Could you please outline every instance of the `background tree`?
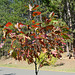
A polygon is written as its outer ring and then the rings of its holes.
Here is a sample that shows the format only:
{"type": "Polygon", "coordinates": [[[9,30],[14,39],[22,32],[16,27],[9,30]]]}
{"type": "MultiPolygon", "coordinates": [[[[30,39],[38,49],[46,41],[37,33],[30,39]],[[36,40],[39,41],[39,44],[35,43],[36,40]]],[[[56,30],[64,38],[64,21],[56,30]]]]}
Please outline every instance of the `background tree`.
{"type": "Polygon", "coordinates": [[[24,5],[27,4],[25,0],[0,0],[0,13],[1,11],[0,16],[0,24],[3,25],[7,23],[8,22],[16,23],[19,22],[23,22],[24,23],[25,22],[25,18],[27,14],[26,11],[26,7],[25,9],[24,5]]]}
{"type": "MultiPolygon", "coordinates": [[[[29,6],[30,3],[32,6],[37,5],[39,5],[39,7],[35,9],[38,11],[41,11],[41,14],[38,16],[34,18],[36,19],[37,17],[37,21],[42,21],[40,22],[45,21],[43,19],[44,17],[46,21],[49,17],[47,16],[52,12],[53,13],[54,11],[55,15],[53,15],[57,18],[59,18],[63,19],[66,23],[67,25],[68,23],[69,27],[73,28],[74,31],[75,16],[74,18],[75,13],[74,15],[75,7],[74,9],[75,5],[74,3],[75,1],[73,0],[0,0],[0,13],[1,11],[0,16],[0,24],[3,25],[4,25],[8,22],[12,22],[14,24],[18,22],[27,23],[25,24],[30,24],[30,21],[26,21],[30,19],[29,6]],[[59,17],[56,16],[57,14],[58,16],[59,17]],[[69,13],[68,11],[69,9],[69,13]],[[71,23],[71,27],[70,25],[71,23]]],[[[43,25],[44,26],[45,26],[44,22],[43,25]]],[[[34,10],[31,11],[34,12],[34,10]]],[[[28,32],[27,30],[26,34],[28,32]]],[[[72,33],[75,34],[75,32],[72,33]]],[[[75,36],[74,34],[73,36],[75,36]]],[[[69,49],[68,47],[67,49],[69,49]]],[[[30,33],[30,30],[29,31],[30,33]]]]}
{"type": "Polygon", "coordinates": [[[10,22],[9,22],[4,26],[3,31],[3,36],[2,41],[0,45],[0,47],[1,49],[3,45],[6,46],[4,45],[7,39],[7,38],[11,39],[11,47],[8,52],[17,60],[19,60],[19,61],[23,59],[28,62],[28,64],[34,63],[35,65],[35,74],[38,75],[39,69],[43,66],[44,66],[45,63],[51,64],[51,62],[49,61],[51,61],[53,57],[58,58],[59,58],[62,56],[59,54],[63,53],[63,49],[62,45],[63,46],[65,42],[65,40],[70,39],[69,34],[68,36],[69,29],[67,25],[61,23],[62,21],[58,19],[56,19],[52,16],[54,16],[54,13],[51,13],[49,16],[49,18],[45,17],[44,17],[42,22],[37,22],[37,16],[38,16],[42,13],[38,11],[37,12],[35,8],[39,7],[36,5],[31,9],[35,11],[32,14],[32,19],[30,19],[30,21],[29,25],[24,24],[26,25],[22,24],[24,23],[18,23],[15,25],[10,22]],[[28,31],[27,33],[26,33],[22,30],[24,29],[28,31]]]}

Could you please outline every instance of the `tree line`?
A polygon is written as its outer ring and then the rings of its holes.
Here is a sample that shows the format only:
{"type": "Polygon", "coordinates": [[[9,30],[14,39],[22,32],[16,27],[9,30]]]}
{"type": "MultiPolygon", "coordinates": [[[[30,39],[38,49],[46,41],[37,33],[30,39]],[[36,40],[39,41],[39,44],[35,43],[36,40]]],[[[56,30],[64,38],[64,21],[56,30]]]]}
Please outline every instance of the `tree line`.
{"type": "MultiPolygon", "coordinates": [[[[59,18],[66,22],[66,23],[73,31],[72,30],[70,34],[74,37],[75,40],[75,30],[74,31],[75,27],[75,16],[74,18],[75,14],[75,7],[74,9],[75,5],[75,1],[73,0],[0,0],[0,25],[4,26],[7,22],[10,22],[14,24],[18,22],[27,23],[27,24],[30,23],[26,21],[29,20],[31,16],[30,16],[33,11],[29,11],[29,5],[30,3],[32,7],[33,6],[33,2],[36,4],[38,4],[40,8],[37,8],[37,10],[42,12],[42,14],[38,17],[36,17],[37,19],[38,22],[40,17],[40,19],[41,23],[43,19],[42,19],[46,14],[46,17],[49,13],[50,12],[54,12],[56,16],[56,18],[59,18]]],[[[9,37],[6,45],[4,48],[0,49],[2,54],[3,50],[6,54],[5,50],[6,51],[8,51],[10,44],[9,45],[10,41],[10,40],[9,37]],[[6,48],[7,46],[7,50],[6,48]]],[[[71,48],[73,43],[73,49],[74,49],[73,51],[75,52],[75,46],[74,48],[75,44],[75,41],[74,39],[72,43],[68,43],[67,47],[67,51],[69,54],[69,50],[68,46],[69,44],[71,48]]],[[[1,38],[2,36],[2,35],[1,33],[0,36],[1,38]]],[[[0,34],[1,32],[1,28],[0,30],[0,34]]]]}

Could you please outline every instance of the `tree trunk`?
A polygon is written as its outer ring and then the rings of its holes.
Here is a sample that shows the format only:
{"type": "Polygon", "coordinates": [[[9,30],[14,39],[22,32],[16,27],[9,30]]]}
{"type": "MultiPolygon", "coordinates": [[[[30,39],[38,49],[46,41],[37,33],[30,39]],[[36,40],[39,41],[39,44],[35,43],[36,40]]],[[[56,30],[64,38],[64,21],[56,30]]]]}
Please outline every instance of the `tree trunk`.
{"type": "Polygon", "coordinates": [[[67,0],[67,15],[69,20],[68,21],[69,27],[72,27],[71,15],[70,10],[70,5],[69,0],[67,0]]]}
{"type": "Polygon", "coordinates": [[[74,37],[73,44],[73,56],[75,60],[75,33],[73,33],[73,39],[74,37]]]}
{"type": "Polygon", "coordinates": [[[32,10],[33,6],[32,8],[31,4],[29,4],[29,16],[31,21],[32,17],[32,10]]]}
{"type": "Polygon", "coordinates": [[[67,23],[67,9],[66,0],[62,0],[63,5],[64,5],[63,9],[62,16],[65,22],[67,23]]]}
{"type": "Polygon", "coordinates": [[[34,61],[35,65],[35,74],[38,75],[37,65],[36,61],[36,57],[35,59],[35,63],[34,61]]]}
{"type": "MultiPolygon", "coordinates": [[[[75,30],[75,15],[74,6],[75,8],[74,0],[73,0],[72,5],[72,13],[71,11],[72,17],[72,22],[73,26],[72,24],[72,30],[75,30]]],[[[73,39],[74,37],[73,44],[73,54],[75,60],[75,32],[73,32],[73,39]]]]}
{"type": "Polygon", "coordinates": [[[67,52],[67,56],[69,56],[69,50],[68,41],[66,47],[67,52]]]}
{"type": "MultiPolygon", "coordinates": [[[[66,0],[67,10],[67,23],[70,28],[72,28],[71,16],[70,9],[70,4],[69,0],[66,0]]],[[[68,47],[68,43],[67,46],[67,55],[70,55],[68,47]]]]}

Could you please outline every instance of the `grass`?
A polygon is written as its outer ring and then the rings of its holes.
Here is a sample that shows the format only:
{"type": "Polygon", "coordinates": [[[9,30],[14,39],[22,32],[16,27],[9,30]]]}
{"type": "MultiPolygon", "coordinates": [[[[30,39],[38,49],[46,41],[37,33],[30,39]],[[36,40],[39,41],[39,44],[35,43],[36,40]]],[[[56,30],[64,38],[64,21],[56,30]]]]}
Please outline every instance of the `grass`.
{"type": "MultiPolygon", "coordinates": [[[[59,68],[54,66],[45,66],[39,69],[42,70],[47,71],[51,71],[64,72],[68,72],[75,73],[75,68],[61,68],[63,67],[59,68]]],[[[14,68],[25,69],[34,70],[34,66],[32,65],[23,66],[14,64],[0,64],[0,67],[5,67],[14,68]]]]}
{"type": "MultiPolygon", "coordinates": [[[[40,70],[49,71],[53,71],[64,72],[68,72],[75,73],[75,59],[71,58],[73,59],[64,58],[66,59],[58,60],[57,61],[55,65],[53,65],[49,66],[45,64],[41,69],[40,67],[40,70]]],[[[30,64],[30,65],[25,61],[20,61],[20,62],[16,60],[12,59],[8,59],[4,60],[6,59],[1,59],[0,62],[0,67],[7,67],[14,68],[25,69],[34,70],[34,64],[30,64]]]]}

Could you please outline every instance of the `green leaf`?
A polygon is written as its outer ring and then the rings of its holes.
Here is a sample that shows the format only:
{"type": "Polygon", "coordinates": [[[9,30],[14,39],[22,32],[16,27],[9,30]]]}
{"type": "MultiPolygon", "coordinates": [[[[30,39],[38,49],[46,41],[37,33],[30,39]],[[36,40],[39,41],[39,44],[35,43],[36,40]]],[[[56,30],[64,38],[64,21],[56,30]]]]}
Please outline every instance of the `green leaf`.
{"type": "Polygon", "coordinates": [[[12,57],[16,58],[17,54],[14,50],[12,53],[12,57]]]}
{"type": "Polygon", "coordinates": [[[62,33],[61,36],[65,39],[70,39],[70,37],[66,34],[62,33]]]}

